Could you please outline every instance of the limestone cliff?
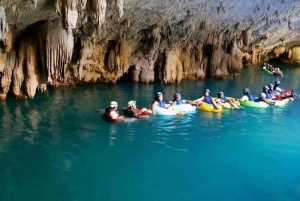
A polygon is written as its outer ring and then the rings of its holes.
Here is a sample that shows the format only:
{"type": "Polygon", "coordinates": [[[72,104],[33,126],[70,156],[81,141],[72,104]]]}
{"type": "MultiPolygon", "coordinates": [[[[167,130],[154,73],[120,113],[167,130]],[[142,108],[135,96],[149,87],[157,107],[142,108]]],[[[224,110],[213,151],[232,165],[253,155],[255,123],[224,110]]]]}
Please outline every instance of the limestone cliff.
{"type": "Polygon", "coordinates": [[[129,78],[134,82],[150,83],[155,81],[167,83],[180,83],[182,79],[203,79],[207,78],[224,79],[230,76],[237,76],[245,64],[256,64],[276,58],[289,62],[300,62],[300,17],[300,5],[297,0],[254,0],[250,1],[226,0],[73,0],[0,0],[0,98],[4,98],[10,93],[18,98],[28,97],[33,98],[38,90],[45,91],[49,85],[55,86],[89,82],[115,82],[124,77],[129,78]]]}

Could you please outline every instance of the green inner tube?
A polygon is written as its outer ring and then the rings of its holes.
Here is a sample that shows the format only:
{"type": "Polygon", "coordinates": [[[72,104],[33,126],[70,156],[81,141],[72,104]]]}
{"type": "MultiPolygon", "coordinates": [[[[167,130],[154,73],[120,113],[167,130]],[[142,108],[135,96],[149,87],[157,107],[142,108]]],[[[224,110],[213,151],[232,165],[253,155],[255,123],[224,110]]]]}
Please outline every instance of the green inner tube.
{"type": "Polygon", "coordinates": [[[267,103],[260,101],[262,102],[247,101],[243,101],[239,100],[241,106],[248,107],[263,108],[265,108],[269,106],[267,103]]]}
{"type": "Polygon", "coordinates": [[[263,69],[265,73],[266,72],[268,74],[272,75],[275,74],[271,71],[267,69],[263,69]]]}

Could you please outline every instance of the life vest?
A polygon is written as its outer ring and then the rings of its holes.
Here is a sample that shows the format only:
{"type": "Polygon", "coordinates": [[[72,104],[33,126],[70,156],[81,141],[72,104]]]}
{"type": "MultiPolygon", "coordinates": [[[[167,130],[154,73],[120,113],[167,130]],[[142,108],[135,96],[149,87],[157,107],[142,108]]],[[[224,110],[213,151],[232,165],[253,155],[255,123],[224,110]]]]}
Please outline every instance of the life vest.
{"type": "Polygon", "coordinates": [[[272,94],[275,95],[279,95],[278,91],[276,90],[272,90],[272,94]]]}
{"type": "Polygon", "coordinates": [[[251,94],[247,95],[247,96],[250,102],[251,101],[255,101],[255,97],[251,94]]]}
{"type": "Polygon", "coordinates": [[[177,105],[183,104],[183,103],[182,99],[176,99],[178,100],[172,100],[175,102],[176,101],[177,105]]]}
{"type": "Polygon", "coordinates": [[[204,102],[208,104],[212,104],[211,99],[213,98],[210,96],[204,96],[204,102]]]}
{"type": "Polygon", "coordinates": [[[139,115],[149,115],[148,111],[143,111],[139,109],[136,109],[136,111],[137,111],[139,115]]]}
{"type": "MultiPolygon", "coordinates": [[[[110,114],[112,110],[113,112],[113,109],[111,108],[107,108],[106,107],[105,112],[103,115],[103,119],[109,121],[113,121],[114,119],[113,120],[110,114]]],[[[119,115],[119,111],[118,110],[114,110],[114,111],[119,115]]]]}
{"type": "Polygon", "coordinates": [[[165,101],[156,101],[158,102],[158,106],[164,108],[166,108],[165,101]]]}
{"type": "Polygon", "coordinates": [[[225,97],[223,97],[219,99],[224,103],[228,101],[229,100],[225,97]]]}
{"type": "MultiPolygon", "coordinates": [[[[255,100],[255,102],[259,102],[264,101],[262,97],[261,96],[255,100]]],[[[266,95],[266,98],[271,99],[272,99],[272,97],[271,94],[267,93],[263,93],[266,95]],[[270,96],[271,98],[269,98],[270,96]]]]}
{"type": "Polygon", "coordinates": [[[267,92],[268,93],[264,93],[266,94],[266,98],[271,99],[273,98],[271,94],[267,92]]]}
{"type": "Polygon", "coordinates": [[[265,101],[261,98],[263,97],[258,97],[258,98],[254,100],[254,102],[258,102],[265,101]]]}

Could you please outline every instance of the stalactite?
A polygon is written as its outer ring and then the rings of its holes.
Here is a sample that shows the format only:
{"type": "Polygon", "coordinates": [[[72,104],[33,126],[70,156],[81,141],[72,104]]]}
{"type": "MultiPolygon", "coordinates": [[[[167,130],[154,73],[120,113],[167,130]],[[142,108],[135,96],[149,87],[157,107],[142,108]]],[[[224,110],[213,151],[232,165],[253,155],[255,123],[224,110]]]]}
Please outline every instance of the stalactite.
{"type": "Polygon", "coordinates": [[[115,5],[117,9],[118,13],[118,21],[124,14],[123,6],[124,4],[124,0],[115,0],[115,5]]]}
{"type": "Polygon", "coordinates": [[[251,31],[250,27],[248,28],[245,30],[244,30],[242,35],[243,43],[244,46],[248,46],[249,44],[249,43],[251,36],[251,31]]]}
{"type": "Polygon", "coordinates": [[[286,52],[286,48],[283,46],[278,46],[274,48],[273,51],[275,53],[275,57],[279,57],[280,55],[286,52]]]}
{"type": "Polygon", "coordinates": [[[149,63],[153,65],[153,64],[155,61],[157,57],[158,52],[160,45],[161,37],[160,32],[160,28],[156,25],[155,25],[152,30],[152,35],[150,39],[151,40],[151,44],[149,51],[149,63]]]}
{"type": "Polygon", "coordinates": [[[230,71],[233,74],[237,74],[235,73],[241,72],[239,71],[243,68],[242,59],[242,54],[241,50],[237,47],[236,41],[233,41],[232,44],[231,51],[230,49],[230,54],[232,58],[231,60],[230,71]]]}
{"type": "Polygon", "coordinates": [[[221,60],[223,56],[224,52],[222,48],[214,48],[212,52],[212,54],[210,64],[210,76],[213,78],[222,78],[222,71],[220,70],[220,66],[221,60]]]}
{"type": "Polygon", "coordinates": [[[161,80],[165,83],[180,83],[182,78],[183,68],[182,70],[182,65],[178,57],[179,55],[179,49],[177,48],[173,49],[175,50],[166,51],[166,62],[165,64],[163,76],[163,80],[161,80]]]}
{"type": "Polygon", "coordinates": [[[21,89],[24,79],[24,73],[22,63],[18,62],[17,62],[15,67],[13,71],[13,80],[12,91],[14,96],[15,94],[16,98],[22,98],[23,94],[21,89]]]}
{"type": "Polygon", "coordinates": [[[6,21],[6,16],[4,7],[0,6],[0,40],[4,42],[5,42],[5,40],[7,36],[8,29],[8,25],[6,21]]]}
{"type": "Polygon", "coordinates": [[[107,5],[106,0],[92,0],[87,2],[87,11],[91,16],[94,22],[100,26],[105,22],[105,17],[106,9],[107,5]]]}
{"type": "Polygon", "coordinates": [[[2,73],[5,67],[6,60],[7,54],[5,50],[1,48],[0,51],[0,73],[2,73]]]}
{"type": "Polygon", "coordinates": [[[35,9],[39,0],[33,0],[34,5],[35,9]]]}
{"type": "Polygon", "coordinates": [[[72,34],[65,30],[63,28],[60,20],[56,20],[51,22],[48,22],[46,38],[46,66],[48,70],[48,82],[52,82],[53,78],[56,82],[60,80],[66,81],[67,66],[71,59],[74,46],[74,39],[72,34]]]}
{"type": "Polygon", "coordinates": [[[55,9],[57,13],[61,16],[63,15],[62,11],[63,7],[63,0],[56,0],[55,3],[55,9]]]}
{"type": "Polygon", "coordinates": [[[183,76],[185,77],[189,77],[190,74],[193,74],[193,70],[195,67],[195,61],[194,56],[195,56],[192,52],[192,47],[190,43],[190,45],[182,44],[180,48],[181,48],[180,55],[179,54],[179,59],[182,65],[183,71],[183,76]]]}
{"type": "Polygon", "coordinates": [[[56,8],[56,12],[61,16],[64,23],[65,28],[69,31],[71,32],[72,29],[76,28],[77,21],[78,17],[78,12],[76,8],[77,3],[79,3],[83,6],[85,6],[84,4],[84,0],[77,2],[80,0],[56,0],[55,6],[56,8]]]}
{"type": "Polygon", "coordinates": [[[129,60],[128,62],[131,53],[132,51],[132,49],[130,43],[126,40],[122,39],[124,40],[121,40],[120,46],[119,57],[120,61],[118,69],[119,69],[123,72],[127,72],[129,67],[129,60]]]}
{"type": "Polygon", "coordinates": [[[117,42],[114,48],[110,51],[108,59],[108,69],[111,71],[117,71],[115,70],[125,73],[123,72],[127,72],[129,67],[129,61],[130,54],[132,50],[130,45],[127,40],[122,40],[117,42]]]}
{"type": "Polygon", "coordinates": [[[81,9],[85,9],[86,8],[87,0],[78,0],[78,4],[81,9]]]}
{"type": "Polygon", "coordinates": [[[108,59],[108,69],[111,71],[113,71],[115,67],[115,60],[116,54],[114,49],[110,51],[108,59]]]}
{"type": "Polygon", "coordinates": [[[37,55],[37,48],[30,44],[24,44],[26,45],[20,47],[20,53],[21,51],[24,55],[23,61],[21,61],[23,65],[25,68],[25,88],[27,95],[31,98],[33,98],[35,96],[37,87],[38,87],[38,82],[37,55]]]}
{"type": "Polygon", "coordinates": [[[1,87],[4,93],[7,94],[9,91],[10,86],[12,79],[13,68],[15,67],[16,56],[15,51],[10,51],[7,55],[7,57],[4,70],[3,69],[3,74],[1,80],[1,87]]]}
{"type": "Polygon", "coordinates": [[[292,59],[292,62],[296,62],[294,61],[299,62],[300,60],[300,46],[295,46],[291,48],[290,48],[288,52],[288,57],[291,61],[292,59]]]}
{"type": "Polygon", "coordinates": [[[66,8],[65,14],[66,12],[66,18],[65,22],[67,30],[68,30],[70,33],[72,29],[76,28],[77,21],[78,17],[78,11],[75,9],[66,8]]]}

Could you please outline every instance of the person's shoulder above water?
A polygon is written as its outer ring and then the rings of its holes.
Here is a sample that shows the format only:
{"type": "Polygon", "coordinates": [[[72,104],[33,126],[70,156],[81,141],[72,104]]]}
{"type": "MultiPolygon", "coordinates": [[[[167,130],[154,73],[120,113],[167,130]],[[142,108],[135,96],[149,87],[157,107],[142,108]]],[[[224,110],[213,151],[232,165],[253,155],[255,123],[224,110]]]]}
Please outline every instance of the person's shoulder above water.
{"type": "Polygon", "coordinates": [[[119,122],[124,121],[124,116],[121,116],[119,111],[118,108],[118,103],[115,101],[111,101],[108,108],[106,108],[104,113],[103,115],[103,119],[110,122],[119,122]]]}

